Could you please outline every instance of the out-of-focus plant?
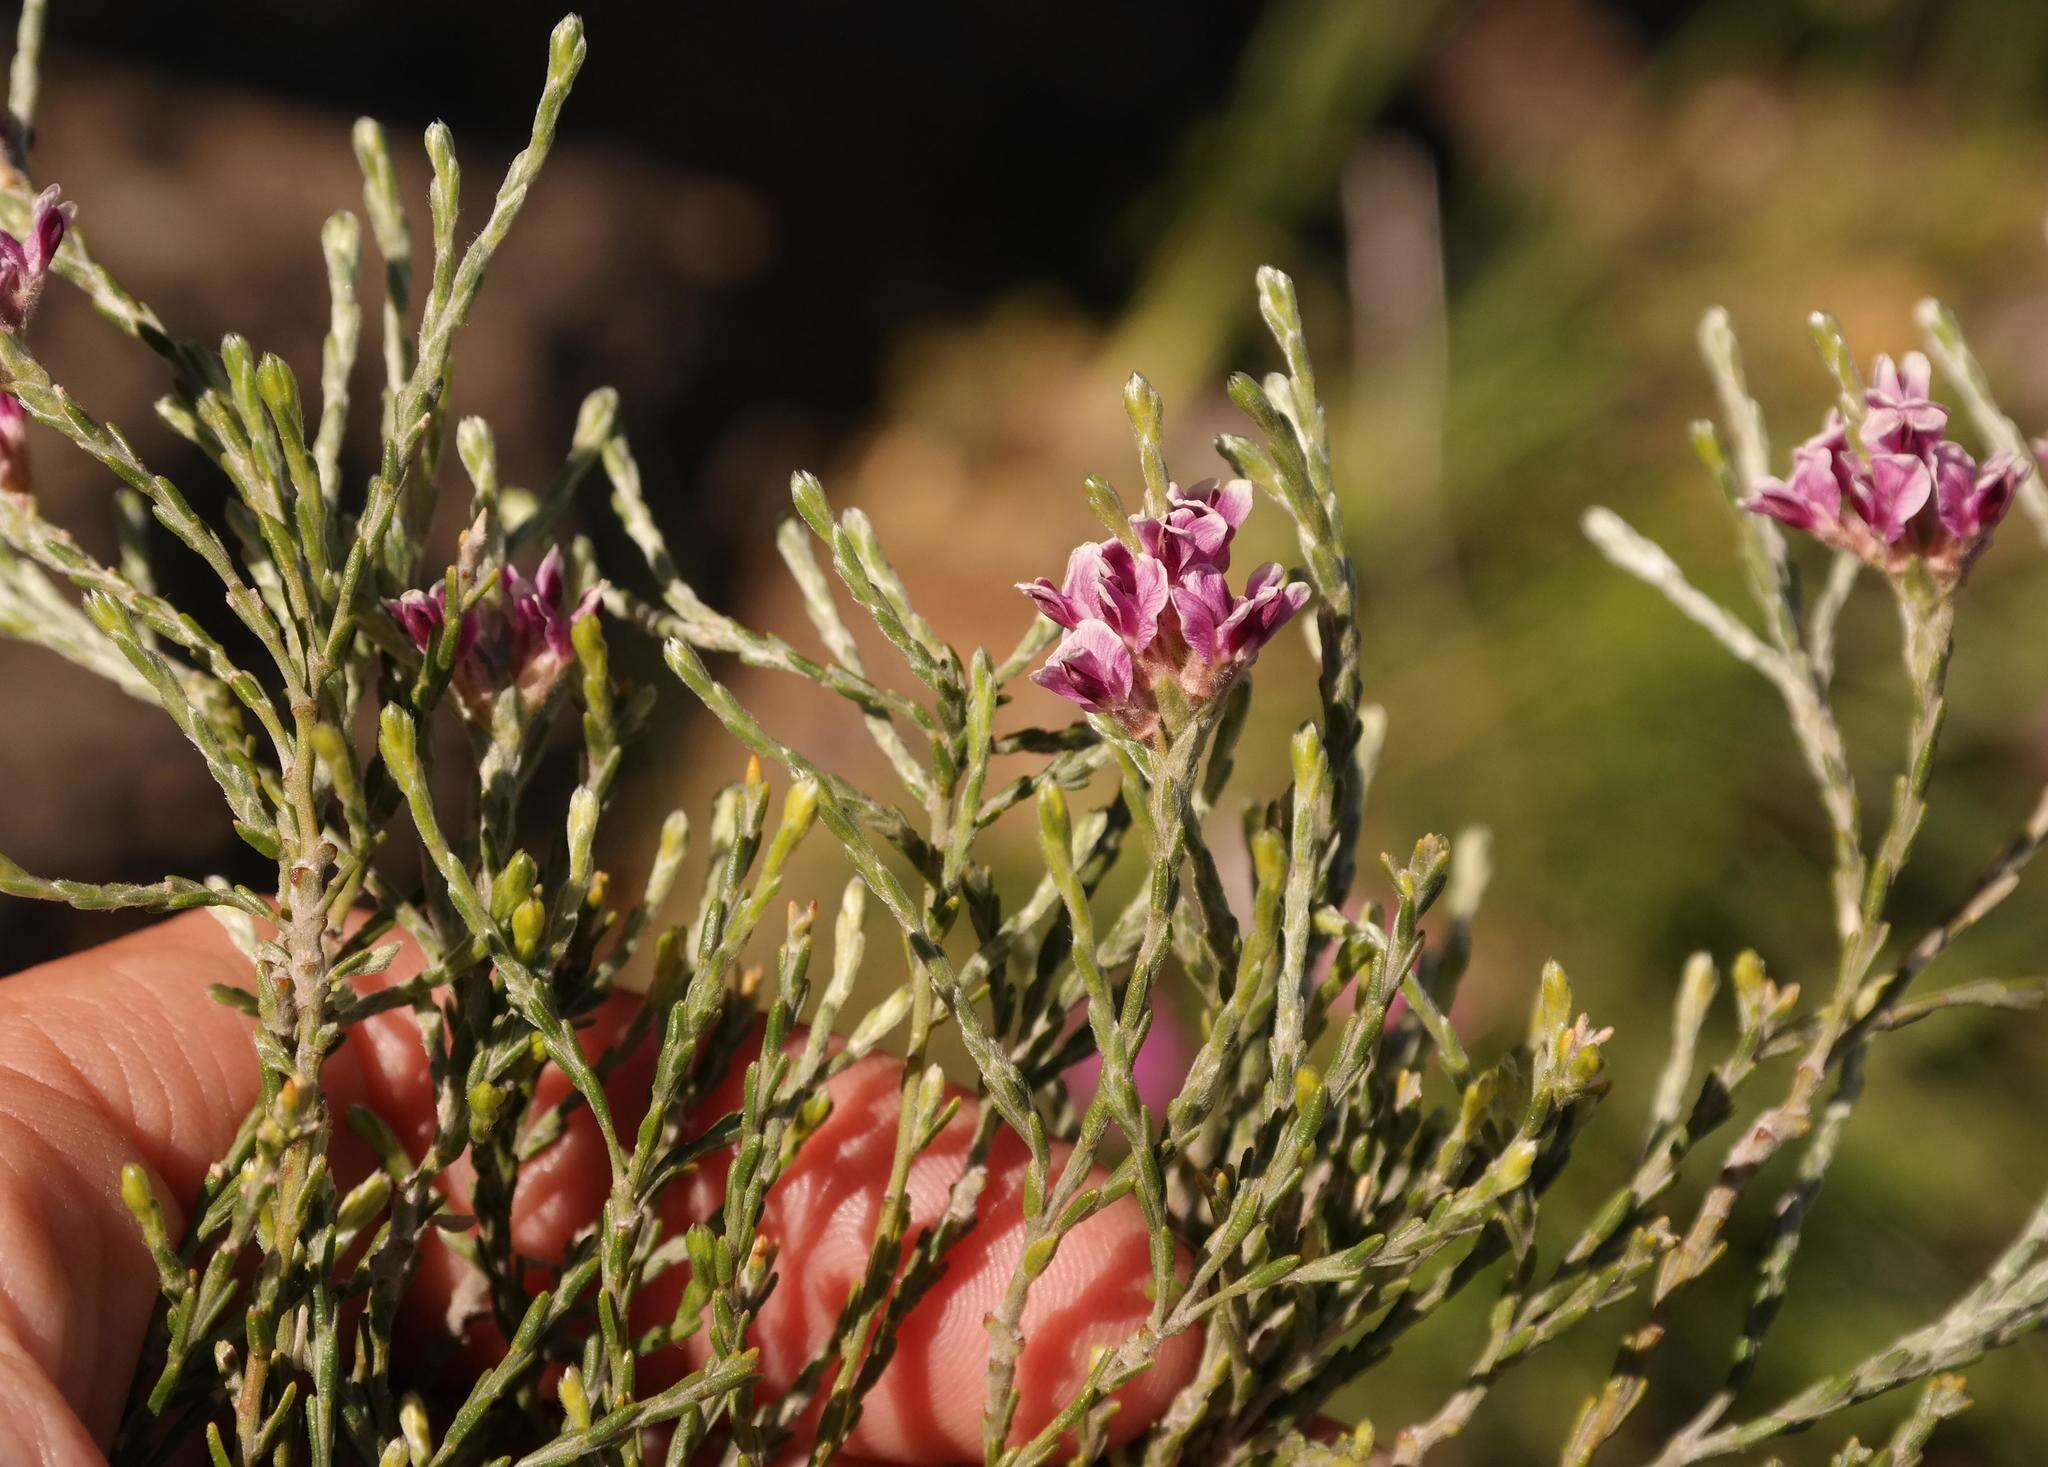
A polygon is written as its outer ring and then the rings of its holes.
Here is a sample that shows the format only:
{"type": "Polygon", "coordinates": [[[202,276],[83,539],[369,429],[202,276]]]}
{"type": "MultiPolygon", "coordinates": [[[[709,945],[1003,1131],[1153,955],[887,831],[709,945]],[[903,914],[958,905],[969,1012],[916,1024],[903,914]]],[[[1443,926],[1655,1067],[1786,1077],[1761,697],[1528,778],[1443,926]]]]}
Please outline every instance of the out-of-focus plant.
{"type": "Polygon", "coordinates": [[[1182,489],[1168,476],[1158,393],[1129,380],[1143,512],[1097,477],[1085,497],[1108,532],[1025,592],[1044,614],[1005,657],[953,647],[920,612],[867,520],[799,473],[778,543],[826,652],[822,660],[708,607],[677,574],[608,391],[588,398],[564,466],[539,494],[502,485],[489,427],[444,412],[454,341],[547,153],[584,48],[580,21],[557,27],[533,131],[470,245],[456,245],[460,175],[447,129],[429,128],[431,268],[415,291],[412,242],[384,133],[366,121],[354,136],[385,286],[378,458],[359,492],[344,484],[343,446],[361,328],[358,221],[338,213],[323,232],[333,304],[314,423],[288,364],[231,335],[216,350],[181,341],[95,262],[68,209],[24,176],[42,8],[27,7],[13,79],[14,155],[0,255],[0,627],[97,672],[172,719],[206,761],[243,840],[277,865],[275,890],[175,876],[142,887],[41,879],[0,858],[0,891],[90,908],[213,909],[255,966],[254,992],[218,991],[252,1016],[263,1094],[178,1238],[140,1167],[122,1180],[164,1290],[116,1456],[146,1462],[197,1434],[216,1462],[518,1463],[832,1460],[852,1434],[909,1314],[969,1237],[1003,1131],[1024,1147],[1023,1238],[988,1326],[985,1461],[1416,1462],[1466,1427],[1499,1376],[1593,1316],[1647,1293],[1651,1306],[1568,1438],[1563,1460],[1586,1462],[1627,1420],[1689,1284],[1722,1258],[1725,1227],[1758,1169],[1795,1141],[1804,1148],[1724,1383],[1660,1455],[1673,1465],[1741,1452],[1885,1390],[1929,1379],[1886,1459],[1903,1464],[1964,1397],[1949,1371],[2048,1320],[2048,1207],[1948,1315],[1770,1411],[1736,1412],[1878,1035],[1955,1006],[2034,1003],[2038,989],[1974,983],[1907,1000],[1909,983],[2004,896],[2048,833],[2048,799],[1953,917],[1888,962],[1887,900],[1925,814],[1962,582],[2009,502],[2042,489],[1950,320],[1930,310],[1931,345],[2000,455],[1981,468],[1951,441],[1918,358],[1862,387],[1833,326],[1817,324],[1840,413],[1776,480],[1724,320],[1704,335],[1731,424],[1697,441],[1734,508],[1762,632],[1692,589],[1665,554],[1601,511],[1592,536],[1782,691],[1833,827],[1838,972],[1814,1005],[1746,953],[1731,964],[1737,1037],[1714,1062],[1700,1051],[1719,976],[1703,954],[1682,975],[1672,1045],[1635,1175],[1546,1258],[1542,1201],[1605,1089],[1603,1045],[1555,964],[1542,973],[1525,1041],[1485,1063],[1448,1019],[1488,872],[1483,831],[1385,859],[1385,903],[1359,890],[1360,826],[1386,720],[1364,697],[1364,640],[1326,426],[1291,281],[1261,270],[1257,296],[1286,370],[1228,384],[1252,431],[1216,441],[1235,478],[1182,489]],[[763,1203],[828,1115],[827,1081],[895,1036],[906,1061],[892,1162],[862,1271],[817,1357],[769,1392],[752,1329],[779,1280],[763,1203]],[[594,858],[599,827],[654,694],[613,675],[608,637],[626,627],[660,636],[667,665],[754,757],[712,808],[704,892],[690,920],[666,922],[691,826],[671,815],[642,890],[623,901],[594,858]],[[232,494],[218,527],[49,376],[23,338],[52,272],[167,365],[163,418],[217,463],[232,494]],[[1058,1400],[1025,1410],[1017,1372],[1033,1284],[1091,1217],[1136,1205],[1148,1241],[1147,1318],[1091,1356],[1058,1400]],[[1831,704],[1835,623],[1868,562],[1897,595],[1913,702],[1906,769],[1874,846],[1831,704]],[[1481,1280],[1499,1288],[1479,1358],[1439,1405],[1377,1445],[1370,1424],[1333,1434],[1317,1409],[1481,1280]],[[399,1302],[435,1232],[469,1272],[465,1311],[502,1332],[507,1351],[438,1416],[393,1372],[399,1302]],[[796,675],[856,706],[901,790],[861,790],[768,732],[706,668],[707,654],[796,675]],[[321,1072],[352,1025],[401,1007],[418,1023],[438,1104],[431,1135],[410,1145],[363,1110],[332,1114],[321,1072]],[[610,1176],[601,1217],[545,1266],[512,1247],[513,1188],[586,1110],[610,1176]],[[1290,622],[1305,630],[1319,706],[1292,736],[1287,787],[1226,804],[1261,650],[1290,622]],[[108,565],[39,512],[26,453],[27,419],[65,437],[120,478],[121,557],[108,565]],[[790,907],[769,980],[747,960],[795,848],[821,821],[851,862],[828,980],[811,995],[813,904],[790,907]],[[909,1173],[957,1112],[931,1047],[945,1025],[965,1044],[979,1098],[967,1159],[936,1222],[912,1233],[909,1173]],[[521,571],[600,464],[659,600],[601,579],[583,542],[521,571]],[[1185,985],[1202,1020],[1186,1076],[1161,1104],[1138,1071],[1162,984],[1185,985]],[[1199,1340],[1196,1371],[1157,1423],[1123,1442],[1114,1397],[1174,1337],[1199,1340]],[[151,516],[222,584],[222,630],[158,594],[145,527],[151,516]],[[1692,1154],[1786,1067],[1781,1096],[1743,1122],[1690,1221],[1662,1210],[1692,1154]],[[1261,494],[1294,526],[1301,564],[1229,579],[1232,541],[1261,494]],[[979,854],[985,832],[1023,805],[1036,811],[1040,874],[1013,891],[979,854]],[[871,896],[895,928],[896,979],[872,1009],[850,1013],[871,896]],[[528,798],[551,731],[577,708],[581,775],[558,809],[528,798]],[[1078,726],[999,728],[1010,685],[1032,675],[1087,713],[1078,726]],[[580,1031],[644,949],[653,986],[613,1043],[588,1048],[580,1031]],[[678,1232],[657,1203],[679,1176],[714,1162],[727,1170],[714,1215],[678,1232]],[[450,435],[469,488],[452,564],[429,557],[450,435]],[[655,1051],[644,1120],[622,1119],[604,1080],[643,1044],[655,1051]],[[1810,605],[1776,518],[1837,548],[1810,605]],[[843,609],[848,601],[903,664],[914,692],[870,669],[843,609]],[[346,1124],[382,1166],[343,1191],[331,1149],[346,1124]],[[765,1038],[726,1114],[701,1113],[758,1023],[765,1038]],[[690,1339],[698,1365],[673,1383],[643,1389],[646,1362],[690,1339]],[[685,1278],[674,1318],[641,1328],[651,1285],[685,1278]],[[1249,902],[1234,903],[1217,854],[1235,843],[1253,876],[1249,902]],[[416,977],[376,983],[402,952],[402,931],[424,963],[416,977]],[[1102,893],[1122,865],[1141,878],[1119,910],[1102,893]],[[464,1216],[441,1185],[457,1167],[474,1174],[464,1216]],[[791,777],[772,833],[767,765],[791,777]],[[1092,1057],[1097,1078],[1082,1102],[1064,1077],[1092,1057]]]}
{"type": "MultiPolygon", "coordinates": [[[[2042,514],[2043,481],[2019,431],[1998,409],[1952,315],[1931,300],[1918,313],[1929,342],[1994,452],[1982,466],[1947,434],[1950,410],[1932,399],[1928,357],[1880,358],[1866,387],[1837,322],[1822,312],[1811,317],[1812,336],[1839,397],[1819,433],[1794,450],[1789,473],[1773,477],[1762,412],[1749,395],[1732,325],[1719,310],[1703,319],[1699,342],[1719,392],[1726,428],[1695,424],[1693,447],[1729,503],[1761,630],[1692,586],[1672,558],[1604,508],[1588,512],[1585,531],[1611,560],[1650,585],[1780,692],[1832,833],[1831,908],[1840,960],[1816,1003],[1799,1003],[1800,985],[1778,988],[1751,954],[1735,965],[1741,1037],[1685,1114],[1660,1102],[1667,1126],[1650,1137],[1642,1177],[1657,1191],[1704,1131],[1729,1119],[1733,1091],[1767,1059],[1796,1057],[1781,1097],[1743,1125],[1680,1241],[1656,1266],[1648,1320],[1626,1337],[1610,1378],[1579,1416],[1565,1460],[1587,1462],[1643,1398],[1650,1362],[1676,1325],[1684,1290],[1723,1257],[1726,1225],[1752,1180],[1782,1149],[1797,1143],[1801,1156],[1772,1210],[1773,1228],[1723,1382],[1654,1458],[1666,1467],[1747,1451],[1877,1394],[1932,1378],[1884,1460],[1914,1460],[1934,1423],[1967,1405],[1953,1370],[2048,1322],[2048,1202],[1970,1290],[1940,1317],[1775,1407],[1745,1418],[1734,1410],[1785,1297],[1807,1216],[1834,1161],[1863,1088],[1867,1051],[1876,1036],[1956,1006],[2037,1007],[2041,984],[1968,982],[1908,1002],[1906,990],[1962,935],[2002,902],[2048,836],[2048,792],[1948,916],[1887,960],[1891,894],[1924,822],[1944,715],[1958,603],[1968,571],[2017,497],[2042,514]],[[1868,566],[1877,570],[1897,606],[1910,703],[1904,760],[1877,839],[1867,838],[1856,774],[1832,704],[1838,620],[1868,566]],[[1833,552],[1811,589],[1779,524],[1801,531],[1833,552]]],[[[1687,975],[1664,1097],[1676,1102],[1692,1066],[1713,969],[1702,957],[1687,975]]],[[[1852,1443],[1839,1460],[1870,1461],[1872,1453],[1852,1443]]]]}

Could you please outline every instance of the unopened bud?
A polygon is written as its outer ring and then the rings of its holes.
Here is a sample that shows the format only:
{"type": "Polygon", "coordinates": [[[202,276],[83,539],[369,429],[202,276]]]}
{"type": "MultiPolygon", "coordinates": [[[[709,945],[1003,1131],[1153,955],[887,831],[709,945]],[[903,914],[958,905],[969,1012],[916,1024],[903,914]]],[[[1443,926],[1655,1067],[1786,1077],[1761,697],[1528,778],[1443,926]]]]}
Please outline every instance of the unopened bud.
{"type": "Polygon", "coordinates": [[[572,1363],[564,1369],[558,1385],[558,1397],[570,1425],[577,1430],[587,1430],[592,1424],[590,1404],[580,1368],[572,1363]]]}
{"type": "Polygon", "coordinates": [[[424,1467],[434,1454],[428,1414],[422,1400],[416,1395],[408,1395],[401,1406],[399,1416],[400,1428],[412,1460],[413,1467],[424,1467]]]}
{"type": "Polygon", "coordinates": [[[492,885],[491,914],[500,923],[510,923],[519,903],[533,895],[537,872],[535,861],[525,850],[519,850],[509,859],[492,885]]]}
{"type": "Polygon", "coordinates": [[[1761,1023],[1766,1011],[1769,980],[1763,960],[1754,950],[1744,950],[1735,960],[1731,969],[1731,978],[1735,993],[1739,1023],[1745,1031],[1754,1029],[1761,1023]]]}
{"type": "Polygon", "coordinates": [[[1562,967],[1553,961],[1544,966],[1530,1027],[1530,1046],[1539,1050],[1548,1043],[1557,1031],[1569,1022],[1572,998],[1569,981],[1562,967]]]}
{"type": "Polygon", "coordinates": [[[816,817],[820,796],[819,785],[809,778],[795,781],[787,793],[782,813],[782,825],[790,842],[801,839],[810,829],[816,817]]]}
{"type": "Polygon", "coordinates": [[[481,1081],[469,1088],[467,1097],[470,1117],[470,1129],[475,1136],[484,1137],[492,1130],[503,1111],[506,1097],[503,1089],[495,1084],[481,1081]]]}
{"type": "Polygon", "coordinates": [[[538,955],[547,925],[546,907],[538,897],[529,897],[514,910],[512,921],[512,933],[514,950],[522,961],[532,962],[538,955]]]}
{"type": "Polygon", "coordinates": [[[369,1224],[383,1209],[390,1196],[392,1184],[387,1172],[379,1170],[373,1172],[347,1194],[338,1207],[337,1220],[343,1230],[358,1231],[369,1224]]]}
{"type": "Polygon", "coordinates": [[[159,1209],[153,1188],[143,1167],[131,1161],[122,1167],[120,1178],[121,1197],[127,1209],[140,1220],[146,1220],[155,1216],[159,1209]]]}

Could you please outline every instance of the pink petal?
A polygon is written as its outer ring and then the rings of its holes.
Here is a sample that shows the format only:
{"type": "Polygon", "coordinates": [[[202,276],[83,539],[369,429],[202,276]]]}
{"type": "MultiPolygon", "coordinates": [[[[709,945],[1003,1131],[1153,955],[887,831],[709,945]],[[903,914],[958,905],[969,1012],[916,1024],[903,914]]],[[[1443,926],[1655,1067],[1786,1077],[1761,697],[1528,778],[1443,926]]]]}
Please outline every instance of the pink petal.
{"type": "Polygon", "coordinates": [[[1902,454],[1876,454],[1871,461],[1871,481],[1857,507],[1871,527],[1888,544],[1897,543],[1911,521],[1925,506],[1932,492],[1932,476],[1925,461],[1915,456],[1902,454]]]}
{"type": "Polygon", "coordinates": [[[1231,614],[1234,602],[1224,576],[1215,571],[1195,571],[1183,578],[1173,591],[1173,603],[1181,624],[1182,633],[1193,655],[1205,662],[1218,662],[1222,656],[1217,640],[1221,625],[1231,614]]]}
{"type": "Polygon", "coordinates": [[[534,581],[534,591],[542,601],[551,607],[559,605],[563,582],[563,561],[559,545],[550,548],[537,570],[534,581]]]}
{"type": "Polygon", "coordinates": [[[1083,618],[1084,612],[1068,596],[1063,594],[1044,577],[1033,582],[1016,584],[1016,589],[1033,601],[1042,613],[1064,628],[1072,628],[1083,618]]]}

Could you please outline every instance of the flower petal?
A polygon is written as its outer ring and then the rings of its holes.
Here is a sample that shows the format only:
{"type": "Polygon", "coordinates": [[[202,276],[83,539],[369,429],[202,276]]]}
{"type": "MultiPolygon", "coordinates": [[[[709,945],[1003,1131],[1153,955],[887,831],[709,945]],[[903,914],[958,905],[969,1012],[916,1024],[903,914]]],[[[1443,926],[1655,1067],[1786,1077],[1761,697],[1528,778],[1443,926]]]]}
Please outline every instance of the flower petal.
{"type": "Polygon", "coordinates": [[[1886,544],[1894,544],[1903,536],[1909,523],[1927,504],[1933,489],[1932,476],[1926,462],[1913,454],[1880,453],[1872,455],[1869,482],[1863,486],[1856,507],[1864,519],[1886,544]]]}
{"type": "Polygon", "coordinates": [[[1236,600],[1231,594],[1224,576],[1216,571],[1196,570],[1185,577],[1173,588],[1173,603],[1180,622],[1182,634],[1192,655],[1204,663],[1219,663],[1225,656],[1218,643],[1218,633],[1235,608],[1236,600]]]}
{"type": "Polygon", "coordinates": [[[1034,602],[1040,612],[1062,627],[1070,629],[1083,619],[1084,613],[1076,603],[1042,576],[1034,582],[1016,583],[1016,589],[1034,602]]]}

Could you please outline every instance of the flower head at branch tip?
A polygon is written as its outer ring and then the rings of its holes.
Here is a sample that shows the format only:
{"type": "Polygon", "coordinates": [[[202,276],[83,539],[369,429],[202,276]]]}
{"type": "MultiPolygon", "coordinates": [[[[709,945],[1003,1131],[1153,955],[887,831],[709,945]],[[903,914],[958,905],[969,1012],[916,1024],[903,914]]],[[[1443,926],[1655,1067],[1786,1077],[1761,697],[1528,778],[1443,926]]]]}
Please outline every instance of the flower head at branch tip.
{"type": "Polygon", "coordinates": [[[1246,480],[1169,489],[1169,510],[1164,518],[1133,517],[1138,550],[1117,539],[1084,544],[1073,551],[1061,586],[1042,578],[1017,588],[1066,633],[1034,681],[1093,713],[1113,718],[1135,737],[1148,738],[1160,728],[1160,688],[1170,683],[1189,706],[1203,705],[1221,694],[1267,642],[1308,601],[1309,587],[1287,581],[1278,564],[1263,564],[1248,577],[1243,595],[1232,593],[1225,576],[1233,537],[1250,512],[1252,491],[1246,480]]]}
{"type": "MultiPolygon", "coordinates": [[[[575,656],[572,634],[574,626],[595,612],[602,590],[601,583],[588,589],[572,608],[565,609],[563,560],[558,549],[551,549],[530,582],[510,564],[502,568],[495,594],[471,608],[464,616],[458,636],[452,680],[465,708],[482,713],[500,690],[516,686],[522,703],[530,709],[543,704],[575,656]]],[[[385,607],[420,652],[427,653],[447,622],[446,586],[438,583],[429,590],[409,590],[385,607]]]]}
{"type": "Polygon", "coordinates": [[[26,240],[0,229],[0,328],[11,333],[21,331],[34,311],[52,261],[75,214],[75,204],[59,201],[59,189],[54,185],[44,190],[36,199],[26,240]]]}
{"type": "Polygon", "coordinates": [[[1964,448],[1945,437],[1949,410],[1929,398],[1930,367],[1924,355],[1909,352],[1900,364],[1879,357],[1858,433],[1859,446],[1852,446],[1841,413],[1831,410],[1820,432],[1794,450],[1791,472],[1784,478],[1759,479],[1741,507],[1784,523],[1894,576],[1919,562],[1947,587],[1958,583],[2010,507],[2026,471],[2013,455],[2000,453],[1980,465],[1964,448]]]}
{"type": "Polygon", "coordinates": [[[575,625],[595,612],[602,592],[601,584],[590,587],[572,608],[564,609],[564,574],[560,548],[550,548],[529,584],[509,563],[503,570],[501,582],[505,596],[509,645],[505,664],[529,707],[544,700],[575,655],[571,634],[575,625]]]}

